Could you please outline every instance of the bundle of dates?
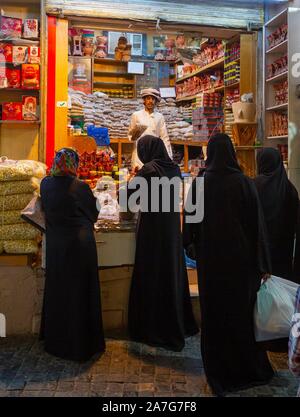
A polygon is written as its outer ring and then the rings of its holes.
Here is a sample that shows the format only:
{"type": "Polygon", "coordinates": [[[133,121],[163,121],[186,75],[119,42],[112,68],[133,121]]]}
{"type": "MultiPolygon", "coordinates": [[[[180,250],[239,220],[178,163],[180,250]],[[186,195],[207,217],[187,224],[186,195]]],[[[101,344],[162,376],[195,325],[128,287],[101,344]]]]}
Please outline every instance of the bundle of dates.
{"type": "Polygon", "coordinates": [[[193,62],[201,67],[205,66],[223,57],[224,57],[224,46],[222,41],[216,41],[212,40],[214,41],[209,41],[208,44],[203,50],[193,57],[193,62]]]}
{"type": "Polygon", "coordinates": [[[270,49],[283,42],[287,39],[288,30],[288,26],[287,24],[283,24],[271,34],[267,37],[269,49],[270,49]]]}
{"type": "Polygon", "coordinates": [[[288,135],[288,115],[284,113],[277,112],[273,112],[272,115],[271,127],[270,136],[284,136],[288,135]]]}
{"type": "Polygon", "coordinates": [[[112,172],[115,161],[108,150],[103,150],[99,151],[95,151],[91,153],[85,152],[80,155],[80,160],[78,172],[79,178],[83,180],[90,185],[91,188],[94,188],[96,184],[98,179],[105,175],[112,172]]]}
{"type": "Polygon", "coordinates": [[[286,72],[288,69],[288,58],[286,54],[285,56],[281,57],[271,64],[267,66],[267,78],[271,78],[282,73],[286,72]]]}
{"type": "Polygon", "coordinates": [[[288,81],[286,80],[283,82],[277,83],[273,85],[275,92],[275,104],[278,105],[284,104],[288,102],[288,81]]]}

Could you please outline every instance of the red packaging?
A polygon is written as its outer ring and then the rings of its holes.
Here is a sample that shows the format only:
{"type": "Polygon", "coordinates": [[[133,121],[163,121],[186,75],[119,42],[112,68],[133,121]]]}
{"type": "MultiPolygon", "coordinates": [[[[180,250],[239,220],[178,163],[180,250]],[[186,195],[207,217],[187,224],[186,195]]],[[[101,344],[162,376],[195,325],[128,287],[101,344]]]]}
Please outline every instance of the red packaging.
{"type": "Polygon", "coordinates": [[[22,112],[23,120],[37,120],[37,98],[32,96],[23,96],[22,101],[22,112]]]}
{"type": "Polygon", "coordinates": [[[38,64],[23,64],[22,67],[22,88],[27,89],[39,89],[40,81],[40,68],[38,64]]]}
{"type": "Polygon", "coordinates": [[[39,64],[40,62],[40,48],[37,46],[32,46],[28,48],[28,62],[33,64],[34,63],[39,64]]]}
{"type": "Polygon", "coordinates": [[[22,103],[18,102],[6,102],[2,104],[2,120],[22,120],[22,103]]]}
{"type": "Polygon", "coordinates": [[[3,43],[0,43],[0,62],[7,62],[11,63],[12,61],[12,45],[3,43]]]}
{"type": "Polygon", "coordinates": [[[11,88],[20,88],[21,86],[21,71],[18,69],[11,68],[13,69],[7,68],[6,71],[6,75],[8,82],[8,87],[11,88]]]}
{"type": "Polygon", "coordinates": [[[9,17],[0,15],[0,36],[3,38],[21,38],[22,34],[22,19],[9,17]]]}

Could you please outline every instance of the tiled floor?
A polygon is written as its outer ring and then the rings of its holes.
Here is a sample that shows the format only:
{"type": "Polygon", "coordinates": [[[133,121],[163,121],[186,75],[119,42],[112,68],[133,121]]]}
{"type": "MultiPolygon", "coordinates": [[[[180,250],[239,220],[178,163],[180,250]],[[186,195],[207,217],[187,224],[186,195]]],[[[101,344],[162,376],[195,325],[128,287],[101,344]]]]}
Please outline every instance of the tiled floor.
{"type": "MultiPolygon", "coordinates": [[[[185,349],[179,353],[170,352],[127,341],[108,339],[106,352],[99,358],[84,364],[79,364],[59,359],[44,352],[42,344],[34,337],[11,337],[4,339],[0,339],[0,397],[13,396],[45,396],[49,397],[76,396],[135,397],[139,396],[156,397],[177,397],[192,396],[199,397],[212,396],[210,389],[207,384],[201,361],[199,335],[187,340],[185,349]]],[[[230,396],[249,397],[263,397],[267,396],[278,397],[292,397],[296,395],[298,382],[288,370],[286,354],[271,353],[271,358],[276,374],[269,385],[235,393],[230,396]]]]}

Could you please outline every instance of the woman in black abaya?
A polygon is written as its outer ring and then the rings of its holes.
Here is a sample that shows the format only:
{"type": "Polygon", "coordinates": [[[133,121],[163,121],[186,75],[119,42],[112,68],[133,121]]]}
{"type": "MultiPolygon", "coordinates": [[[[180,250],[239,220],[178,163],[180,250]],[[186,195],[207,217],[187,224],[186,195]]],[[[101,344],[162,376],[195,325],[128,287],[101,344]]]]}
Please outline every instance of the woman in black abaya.
{"type": "Polygon", "coordinates": [[[96,248],[93,227],[98,215],[95,199],[88,185],[76,178],[76,173],[79,161],[78,155],[72,149],[64,148],[57,152],[49,177],[43,179],[41,186],[41,197],[46,219],[46,277],[40,338],[44,340],[44,345],[47,352],[62,358],[78,361],[86,361],[95,354],[105,350],[105,343],[103,334],[96,248]]]}
{"type": "MultiPolygon", "coordinates": [[[[129,335],[135,341],[176,351],[182,350],[185,344],[185,337],[196,334],[198,329],[194,319],[191,302],[182,241],[179,209],[176,213],[172,192],[170,198],[170,212],[162,212],[160,204],[159,212],[141,212],[140,215],[137,233],[135,263],[130,293],[129,306],[129,335]]],[[[171,161],[166,151],[163,141],[158,138],[146,135],[139,140],[137,149],[139,158],[144,164],[135,178],[145,178],[148,184],[149,207],[151,207],[151,189],[150,182],[153,177],[161,178],[166,176],[168,179],[177,178],[180,184],[181,176],[179,167],[171,161]]],[[[160,192],[159,198],[167,194],[160,192]]]]}
{"type": "MultiPolygon", "coordinates": [[[[184,225],[184,245],[189,249],[193,243],[196,254],[201,311],[201,346],[202,358],[207,379],[214,393],[221,396],[228,392],[267,383],[274,374],[265,352],[259,349],[254,336],[253,312],[257,293],[263,277],[270,272],[270,264],[262,214],[258,195],[254,183],[241,172],[230,138],[224,134],[217,134],[209,141],[204,182],[204,218],[201,223],[184,225]]],[[[195,180],[192,185],[193,194],[197,184],[195,180]]]]}
{"type": "Polygon", "coordinates": [[[298,203],[299,200],[297,191],[288,179],[279,151],[273,148],[265,148],[258,153],[257,158],[257,165],[258,175],[255,179],[255,184],[258,191],[264,214],[269,240],[273,275],[288,279],[293,279],[293,257],[294,241],[297,223],[298,203]]]}

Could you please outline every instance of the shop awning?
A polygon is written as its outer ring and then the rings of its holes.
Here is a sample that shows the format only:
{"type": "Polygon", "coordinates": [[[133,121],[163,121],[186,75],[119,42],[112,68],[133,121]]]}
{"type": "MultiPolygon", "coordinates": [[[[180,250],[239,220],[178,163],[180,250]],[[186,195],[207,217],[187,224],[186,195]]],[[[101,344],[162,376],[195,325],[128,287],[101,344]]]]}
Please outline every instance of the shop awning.
{"type": "Polygon", "coordinates": [[[139,21],[155,21],[182,24],[223,27],[237,29],[244,29],[248,28],[255,29],[262,27],[263,23],[263,0],[218,0],[214,1],[204,0],[188,0],[184,1],[176,0],[162,0],[158,1],[150,0],[73,0],[46,0],[46,13],[53,15],[57,15],[69,17],[79,16],[84,17],[134,20],[139,21]]]}

